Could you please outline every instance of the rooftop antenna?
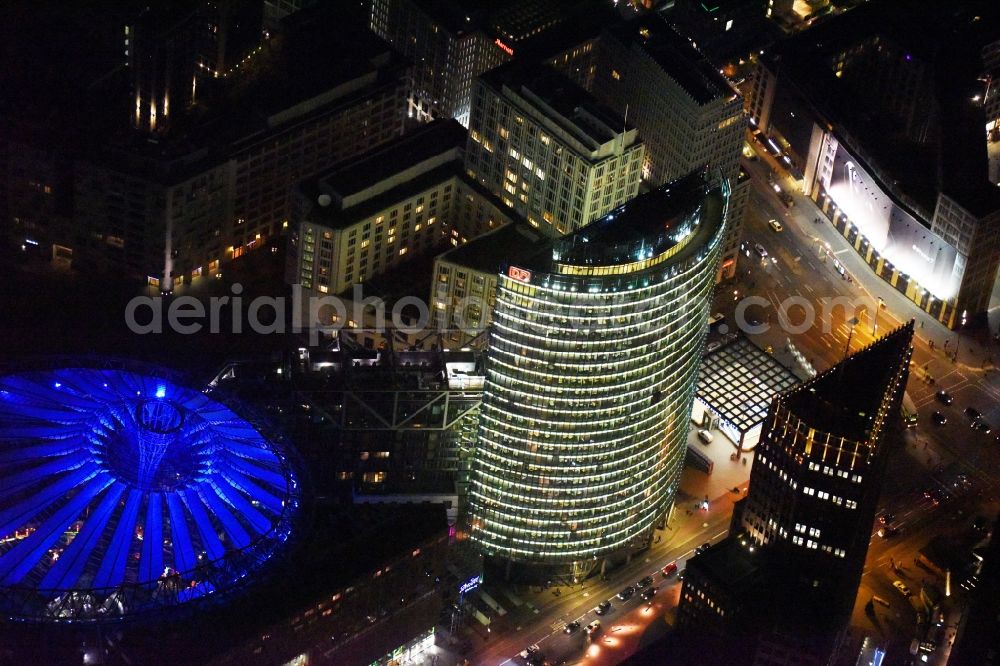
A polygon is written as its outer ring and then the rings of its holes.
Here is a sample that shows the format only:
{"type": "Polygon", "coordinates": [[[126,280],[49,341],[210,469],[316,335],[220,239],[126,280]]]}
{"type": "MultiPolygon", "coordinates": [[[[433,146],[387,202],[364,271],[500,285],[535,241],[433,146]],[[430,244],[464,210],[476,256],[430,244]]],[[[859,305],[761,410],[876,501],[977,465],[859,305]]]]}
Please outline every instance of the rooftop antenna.
{"type": "Polygon", "coordinates": [[[620,151],[624,151],[624,146],[625,134],[627,130],[627,126],[628,104],[626,104],[623,121],[623,128],[620,139],[620,151]]]}

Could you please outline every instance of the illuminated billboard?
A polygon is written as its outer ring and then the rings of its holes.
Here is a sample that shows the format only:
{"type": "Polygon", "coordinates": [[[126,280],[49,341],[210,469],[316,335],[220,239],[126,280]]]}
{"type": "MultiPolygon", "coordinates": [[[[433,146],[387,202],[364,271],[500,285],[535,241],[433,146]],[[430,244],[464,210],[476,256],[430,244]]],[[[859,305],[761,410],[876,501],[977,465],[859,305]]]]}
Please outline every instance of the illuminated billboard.
{"type": "Polygon", "coordinates": [[[946,300],[956,295],[961,279],[964,262],[957,261],[958,254],[955,248],[935,234],[889,196],[880,185],[845,148],[842,143],[837,145],[832,167],[823,173],[822,182],[828,195],[845,214],[878,253],[900,271],[917,282],[937,298],[946,300]]]}

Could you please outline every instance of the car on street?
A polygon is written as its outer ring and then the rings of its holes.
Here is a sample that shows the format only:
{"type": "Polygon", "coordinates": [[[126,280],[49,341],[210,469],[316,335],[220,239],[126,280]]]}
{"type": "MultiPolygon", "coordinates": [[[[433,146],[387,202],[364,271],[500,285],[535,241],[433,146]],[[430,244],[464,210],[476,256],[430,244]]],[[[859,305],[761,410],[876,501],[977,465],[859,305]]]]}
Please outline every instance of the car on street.
{"type": "Polygon", "coordinates": [[[895,589],[906,598],[912,596],[912,592],[903,582],[899,580],[895,580],[892,584],[895,589]]]}
{"type": "Polygon", "coordinates": [[[932,415],[932,419],[933,423],[939,426],[944,426],[947,422],[947,418],[944,414],[939,411],[935,411],[932,415]]]}
{"type": "Polygon", "coordinates": [[[636,588],[641,589],[647,587],[653,583],[653,576],[647,576],[639,580],[636,584],[636,588]]]}
{"type": "Polygon", "coordinates": [[[653,598],[657,591],[657,587],[650,587],[646,589],[641,593],[641,598],[645,601],[649,601],[653,598]]]}
{"type": "Polygon", "coordinates": [[[943,390],[939,390],[936,394],[936,399],[943,404],[948,405],[952,404],[953,398],[947,391],[943,390]]]}
{"type": "Polygon", "coordinates": [[[944,501],[951,497],[944,491],[939,488],[928,488],[923,493],[924,498],[930,501],[933,506],[937,506],[944,501]]]}
{"type": "Polygon", "coordinates": [[[580,628],[580,621],[573,621],[566,624],[563,630],[565,634],[572,634],[580,628]]]}
{"type": "Polygon", "coordinates": [[[585,633],[589,636],[593,635],[600,631],[601,626],[601,622],[599,620],[595,620],[589,623],[585,629],[585,633]]]}
{"type": "Polygon", "coordinates": [[[775,232],[779,232],[783,231],[783,227],[781,223],[775,219],[771,218],[768,223],[769,227],[775,232]]]}
{"type": "Polygon", "coordinates": [[[979,515],[974,518],[972,525],[973,529],[977,532],[984,535],[989,532],[989,522],[986,517],[979,515]]]}
{"type": "Polygon", "coordinates": [[[629,586],[619,592],[617,596],[620,600],[625,601],[632,597],[635,592],[635,587],[629,586]]]}
{"type": "Polygon", "coordinates": [[[899,529],[891,526],[881,527],[877,530],[877,535],[881,538],[889,539],[899,534],[899,529]]]}
{"type": "Polygon", "coordinates": [[[593,609],[595,613],[600,616],[606,614],[612,607],[610,600],[606,600],[601,602],[593,609]]]}
{"type": "Polygon", "coordinates": [[[532,644],[527,647],[518,654],[523,659],[528,659],[534,655],[541,654],[540,647],[536,644],[532,644]]]}
{"type": "Polygon", "coordinates": [[[965,408],[964,413],[966,416],[974,422],[982,418],[982,414],[974,408],[970,406],[965,408]]]}
{"type": "Polygon", "coordinates": [[[755,243],[754,248],[758,255],[762,258],[767,258],[768,254],[766,250],[760,243],[755,243]]]}
{"type": "Polygon", "coordinates": [[[980,419],[972,423],[972,427],[976,430],[985,434],[989,434],[992,430],[990,425],[985,421],[980,419]]]}
{"type": "Polygon", "coordinates": [[[697,433],[698,439],[706,444],[710,444],[714,438],[711,432],[704,429],[700,429],[697,433]]]}
{"type": "Polygon", "coordinates": [[[890,512],[887,512],[880,515],[878,520],[881,524],[886,525],[890,524],[895,518],[894,514],[890,512]]]}
{"type": "Polygon", "coordinates": [[[662,568],[661,572],[664,578],[668,578],[673,575],[677,573],[678,569],[676,562],[671,562],[662,568]]]}

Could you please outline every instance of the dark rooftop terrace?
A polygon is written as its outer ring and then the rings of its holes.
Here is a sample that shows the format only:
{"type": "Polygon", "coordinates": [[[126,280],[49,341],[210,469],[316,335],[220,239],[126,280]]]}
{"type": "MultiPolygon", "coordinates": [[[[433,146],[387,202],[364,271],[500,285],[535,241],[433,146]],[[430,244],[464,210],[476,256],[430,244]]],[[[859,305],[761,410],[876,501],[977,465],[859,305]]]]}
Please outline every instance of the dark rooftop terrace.
{"type": "Polygon", "coordinates": [[[527,225],[522,223],[511,223],[440,255],[438,259],[480,271],[491,272],[498,272],[501,266],[509,262],[517,263],[540,252],[544,252],[549,249],[550,243],[527,225]]]}
{"type": "Polygon", "coordinates": [[[611,34],[624,43],[637,43],[647,54],[699,104],[703,105],[718,99],[739,94],[732,83],[693,46],[690,41],[679,35],[657,12],[609,29],[611,34]]]}
{"type": "Polygon", "coordinates": [[[623,255],[637,252],[640,248],[654,256],[677,244],[676,235],[687,218],[697,210],[705,198],[707,187],[703,172],[697,169],[690,174],[637,197],[590,224],[562,238],[556,243],[555,254],[560,263],[588,265],[601,265],[621,262],[623,255]]]}
{"type": "Polygon", "coordinates": [[[455,120],[447,119],[423,125],[363,155],[348,159],[336,164],[316,177],[308,180],[302,189],[319,194],[324,192],[345,197],[359,192],[434,157],[459,149],[464,149],[467,137],[467,131],[455,120]]]}
{"type": "Polygon", "coordinates": [[[872,429],[873,422],[894,377],[902,365],[908,364],[913,332],[913,322],[911,321],[850,356],[805,384],[786,393],[782,398],[791,412],[818,430],[856,440],[865,440],[872,429]]]}

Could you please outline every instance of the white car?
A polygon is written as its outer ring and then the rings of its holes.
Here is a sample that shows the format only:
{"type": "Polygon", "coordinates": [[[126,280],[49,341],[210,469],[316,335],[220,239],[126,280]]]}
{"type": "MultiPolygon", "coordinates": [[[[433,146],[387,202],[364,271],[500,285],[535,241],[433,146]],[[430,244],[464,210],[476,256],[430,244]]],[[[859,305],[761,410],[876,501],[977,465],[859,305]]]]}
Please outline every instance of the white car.
{"type": "Polygon", "coordinates": [[[754,247],[755,250],[761,258],[765,258],[769,255],[766,250],[760,243],[756,243],[754,247]]]}
{"type": "Polygon", "coordinates": [[[714,438],[712,434],[708,430],[700,429],[697,434],[698,437],[703,443],[708,444],[712,442],[714,438]]]}

